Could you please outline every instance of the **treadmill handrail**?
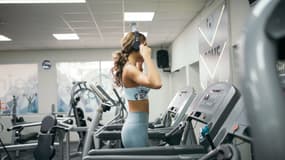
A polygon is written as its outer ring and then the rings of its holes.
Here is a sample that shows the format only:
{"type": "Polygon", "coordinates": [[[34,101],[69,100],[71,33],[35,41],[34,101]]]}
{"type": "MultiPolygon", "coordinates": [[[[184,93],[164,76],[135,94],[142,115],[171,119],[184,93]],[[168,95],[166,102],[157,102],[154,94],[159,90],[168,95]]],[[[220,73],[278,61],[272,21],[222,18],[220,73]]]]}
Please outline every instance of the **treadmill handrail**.
{"type": "Polygon", "coordinates": [[[98,84],[96,86],[99,91],[100,91],[102,95],[104,95],[107,99],[108,100],[114,105],[116,105],[116,104],[115,100],[111,98],[107,92],[98,84]]]}

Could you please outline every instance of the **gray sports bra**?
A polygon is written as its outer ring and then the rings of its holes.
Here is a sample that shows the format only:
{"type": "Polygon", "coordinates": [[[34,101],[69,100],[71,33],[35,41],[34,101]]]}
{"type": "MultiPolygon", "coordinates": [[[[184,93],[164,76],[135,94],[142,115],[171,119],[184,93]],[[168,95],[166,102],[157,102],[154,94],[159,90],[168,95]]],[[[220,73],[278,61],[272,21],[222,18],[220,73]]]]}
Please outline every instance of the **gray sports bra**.
{"type": "Polygon", "coordinates": [[[136,87],[126,88],[124,87],[125,98],[128,100],[143,100],[148,99],[148,93],[150,89],[151,88],[148,88],[143,86],[140,86],[136,87]]]}

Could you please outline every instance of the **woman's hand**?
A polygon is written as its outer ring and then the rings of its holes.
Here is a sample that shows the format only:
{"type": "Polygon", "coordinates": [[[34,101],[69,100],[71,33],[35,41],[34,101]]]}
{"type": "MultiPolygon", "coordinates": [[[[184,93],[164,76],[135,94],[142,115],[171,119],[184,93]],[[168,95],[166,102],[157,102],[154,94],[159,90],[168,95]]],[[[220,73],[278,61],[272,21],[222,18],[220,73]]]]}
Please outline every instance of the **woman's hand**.
{"type": "Polygon", "coordinates": [[[143,61],[140,61],[136,62],[136,66],[142,73],[143,69],[143,61]]]}
{"type": "Polygon", "coordinates": [[[150,48],[146,45],[145,44],[141,44],[140,47],[140,53],[144,59],[146,58],[150,58],[151,56],[151,52],[152,54],[151,48],[150,48]]]}

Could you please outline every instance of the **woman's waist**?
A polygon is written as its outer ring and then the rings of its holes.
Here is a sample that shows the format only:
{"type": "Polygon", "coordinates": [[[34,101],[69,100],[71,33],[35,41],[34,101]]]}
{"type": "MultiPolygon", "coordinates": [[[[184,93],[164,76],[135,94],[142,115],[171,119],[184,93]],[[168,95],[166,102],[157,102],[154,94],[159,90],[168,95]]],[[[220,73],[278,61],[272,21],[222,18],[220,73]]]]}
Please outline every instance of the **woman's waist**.
{"type": "Polygon", "coordinates": [[[147,100],[142,100],[136,101],[128,100],[129,113],[130,112],[149,112],[149,101],[147,100]]]}

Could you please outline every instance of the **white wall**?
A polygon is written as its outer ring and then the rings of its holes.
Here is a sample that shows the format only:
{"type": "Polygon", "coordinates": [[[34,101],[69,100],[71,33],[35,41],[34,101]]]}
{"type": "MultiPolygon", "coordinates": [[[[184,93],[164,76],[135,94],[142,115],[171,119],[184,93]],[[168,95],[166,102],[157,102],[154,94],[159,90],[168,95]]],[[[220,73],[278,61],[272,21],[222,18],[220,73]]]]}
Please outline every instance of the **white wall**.
{"type": "Polygon", "coordinates": [[[191,64],[199,60],[199,54],[197,54],[198,49],[199,51],[198,44],[198,31],[195,26],[196,26],[197,21],[195,21],[189,25],[172,44],[171,46],[172,50],[171,59],[171,71],[174,71],[183,67],[189,64],[191,64]]]}
{"type": "Polygon", "coordinates": [[[150,121],[154,121],[156,118],[160,117],[161,113],[164,113],[168,106],[172,97],[171,93],[169,91],[169,78],[170,74],[161,72],[162,83],[163,85],[161,89],[157,90],[154,89],[150,91],[149,95],[150,105],[150,112],[149,119],[150,121]]]}
{"type": "Polygon", "coordinates": [[[232,44],[234,44],[240,39],[241,35],[245,32],[247,20],[249,17],[251,10],[251,9],[249,5],[248,0],[230,0],[229,6],[230,12],[230,18],[231,30],[232,44]]]}
{"type": "MultiPolygon", "coordinates": [[[[236,45],[240,45],[241,41],[243,37],[242,36],[246,29],[247,20],[250,14],[251,10],[251,9],[248,3],[248,0],[231,0],[229,4],[230,14],[231,34],[231,39],[232,37],[231,43],[232,41],[232,46],[236,44],[236,45]]],[[[232,79],[233,77],[233,82],[239,89],[240,84],[239,83],[239,66],[242,65],[239,61],[240,60],[239,55],[240,52],[234,51],[233,47],[232,50],[232,70],[233,74],[232,79]]]]}
{"type": "Polygon", "coordinates": [[[174,96],[177,91],[182,89],[183,87],[184,89],[187,84],[186,81],[186,70],[184,66],[182,69],[181,67],[178,71],[177,69],[176,72],[172,72],[171,76],[172,86],[172,97],[174,96]]]}
{"type": "MultiPolygon", "coordinates": [[[[209,15],[217,6],[221,4],[224,0],[214,0],[212,1],[208,1],[208,4],[205,5],[205,7],[196,17],[174,41],[171,45],[170,50],[171,55],[170,62],[172,72],[176,70],[184,67],[190,65],[190,71],[191,69],[191,64],[195,63],[199,63],[199,46],[198,26],[205,17],[209,15]]],[[[229,8],[229,17],[230,35],[229,40],[230,38],[231,45],[236,43],[240,38],[243,32],[244,33],[246,21],[250,13],[250,9],[249,5],[248,0],[226,0],[229,8]]],[[[233,70],[231,74],[232,74],[234,84],[238,85],[238,72],[235,67],[237,63],[237,55],[233,55],[232,50],[230,52],[231,61],[230,59],[233,70]]],[[[187,78],[186,82],[189,82],[191,78],[197,79],[192,81],[191,85],[198,87],[200,86],[199,81],[197,81],[199,74],[195,74],[195,71],[193,76],[191,72],[187,78]]],[[[172,83],[178,83],[176,81],[172,81],[172,83]]],[[[173,87],[176,84],[172,84],[173,87]]]]}
{"type": "Polygon", "coordinates": [[[194,91],[200,92],[202,89],[200,83],[199,68],[199,63],[197,62],[195,63],[194,63],[190,65],[188,65],[188,76],[186,78],[188,77],[189,83],[189,85],[193,87],[196,90],[194,91]]]}

